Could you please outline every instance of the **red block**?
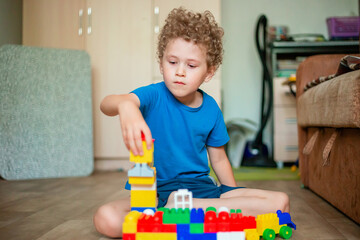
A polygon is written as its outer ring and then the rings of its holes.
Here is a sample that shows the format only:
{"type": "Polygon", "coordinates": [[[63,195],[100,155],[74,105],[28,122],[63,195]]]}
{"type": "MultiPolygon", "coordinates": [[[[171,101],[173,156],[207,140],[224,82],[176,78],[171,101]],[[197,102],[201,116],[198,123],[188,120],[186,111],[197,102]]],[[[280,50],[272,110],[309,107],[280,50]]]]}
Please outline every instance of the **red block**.
{"type": "Polygon", "coordinates": [[[255,229],[256,227],[256,220],[254,216],[244,216],[244,217],[240,219],[241,224],[243,227],[243,229],[255,229]]]}
{"type": "Polygon", "coordinates": [[[176,224],[163,224],[162,227],[162,232],[166,232],[168,233],[173,232],[177,232],[177,228],[176,224]]]}
{"type": "Polygon", "coordinates": [[[121,239],[126,240],[136,240],[136,234],[134,233],[123,233],[123,238],[121,239]]]}
{"type": "Polygon", "coordinates": [[[138,220],[137,229],[138,232],[162,232],[162,222],[163,212],[156,212],[154,215],[154,216],[143,214],[142,213],[138,220]]]}
{"type": "Polygon", "coordinates": [[[220,212],[218,216],[217,229],[218,232],[226,232],[230,231],[230,218],[229,213],[224,211],[225,212],[220,212]]]}
{"type": "Polygon", "coordinates": [[[217,231],[217,219],[216,212],[212,211],[208,211],[205,213],[204,222],[204,232],[207,233],[216,233],[217,231]]]}
{"type": "Polygon", "coordinates": [[[230,218],[230,231],[243,231],[243,226],[241,222],[241,220],[243,217],[242,213],[231,213],[230,218]]]}

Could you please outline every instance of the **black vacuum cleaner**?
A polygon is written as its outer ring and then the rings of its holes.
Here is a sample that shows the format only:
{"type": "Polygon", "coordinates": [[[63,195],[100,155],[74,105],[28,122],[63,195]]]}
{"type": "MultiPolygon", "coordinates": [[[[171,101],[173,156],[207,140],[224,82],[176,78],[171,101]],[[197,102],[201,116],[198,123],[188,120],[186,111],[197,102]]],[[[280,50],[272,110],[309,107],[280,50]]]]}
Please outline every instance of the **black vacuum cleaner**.
{"type": "Polygon", "coordinates": [[[264,144],[263,139],[263,133],[266,126],[271,116],[272,107],[273,103],[273,97],[272,78],[269,71],[267,64],[266,48],[267,42],[266,37],[267,19],[265,15],[261,15],[258,20],[256,25],[255,36],[256,42],[256,46],[261,62],[263,71],[262,72],[262,88],[261,103],[260,126],[253,141],[247,141],[245,148],[242,162],[242,166],[270,167],[276,167],[277,165],[269,154],[268,147],[264,144]]]}

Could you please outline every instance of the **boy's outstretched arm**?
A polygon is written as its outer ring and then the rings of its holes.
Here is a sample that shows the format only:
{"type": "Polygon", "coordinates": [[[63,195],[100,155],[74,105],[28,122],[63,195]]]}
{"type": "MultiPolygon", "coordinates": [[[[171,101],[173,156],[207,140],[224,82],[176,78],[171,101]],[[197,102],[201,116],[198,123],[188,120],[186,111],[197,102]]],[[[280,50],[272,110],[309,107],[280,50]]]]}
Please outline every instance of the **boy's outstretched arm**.
{"type": "Polygon", "coordinates": [[[218,147],[212,147],[208,146],[207,148],[210,160],[211,165],[220,183],[231,187],[237,187],[236,183],[231,166],[225,151],[224,146],[218,147]]]}
{"type": "Polygon", "coordinates": [[[101,103],[100,108],[103,113],[109,116],[114,116],[119,115],[122,133],[125,145],[135,155],[143,155],[143,150],[142,146],[141,133],[143,133],[145,137],[147,144],[149,150],[152,146],[152,138],[150,130],[143,117],[139,109],[140,105],[140,100],[135,94],[131,93],[130,94],[118,95],[110,95],[104,98],[101,103]]]}

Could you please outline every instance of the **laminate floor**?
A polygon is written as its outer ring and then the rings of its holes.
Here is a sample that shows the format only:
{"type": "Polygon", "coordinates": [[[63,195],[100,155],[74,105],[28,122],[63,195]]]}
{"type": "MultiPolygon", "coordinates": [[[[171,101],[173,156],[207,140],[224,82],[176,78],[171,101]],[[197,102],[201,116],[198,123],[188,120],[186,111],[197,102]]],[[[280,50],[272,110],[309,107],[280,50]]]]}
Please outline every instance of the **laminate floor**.
{"type": "MultiPolygon", "coordinates": [[[[24,240],[29,239],[39,240],[50,239],[85,239],[89,240],[96,239],[109,239],[96,232],[92,222],[92,217],[97,208],[104,203],[121,198],[127,195],[127,191],[122,189],[128,177],[125,172],[97,172],[88,177],[18,181],[10,181],[0,180],[0,239],[20,239],[24,240]]],[[[360,239],[360,226],[355,223],[315,194],[309,190],[300,188],[301,184],[297,179],[292,181],[242,181],[237,184],[247,187],[283,191],[289,194],[291,203],[291,214],[293,222],[298,226],[291,239],[295,240],[322,239],[360,239]]]]}

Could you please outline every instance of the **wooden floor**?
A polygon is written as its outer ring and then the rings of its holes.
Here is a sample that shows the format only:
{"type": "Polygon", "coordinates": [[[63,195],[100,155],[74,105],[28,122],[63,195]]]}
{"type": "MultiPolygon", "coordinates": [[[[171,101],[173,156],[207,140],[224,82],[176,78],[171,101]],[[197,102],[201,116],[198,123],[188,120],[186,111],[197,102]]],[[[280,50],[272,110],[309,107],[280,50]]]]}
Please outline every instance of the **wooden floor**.
{"type": "MultiPolygon", "coordinates": [[[[95,173],[91,177],[22,181],[8,181],[0,180],[0,239],[23,239],[42,239],[88,239],[108,239],[97,233],[92,224],[92,216],[97,207],[109,201],[117,199],[126,195],[127,191],[122,189],[127,178],[126,173],[122,172],[95,173]]],[[[239,183],[239,185],[248,187],[283,191],[289,194],[291,202],[291,214],[293,222],[297,225],[297,229],[294,233],[292,239],[296,240],[301,239],[360,239],[360,226],[356,224],[319,197],[310,191],[300,187],[300,181],[249,181],[239,183]]]]}

